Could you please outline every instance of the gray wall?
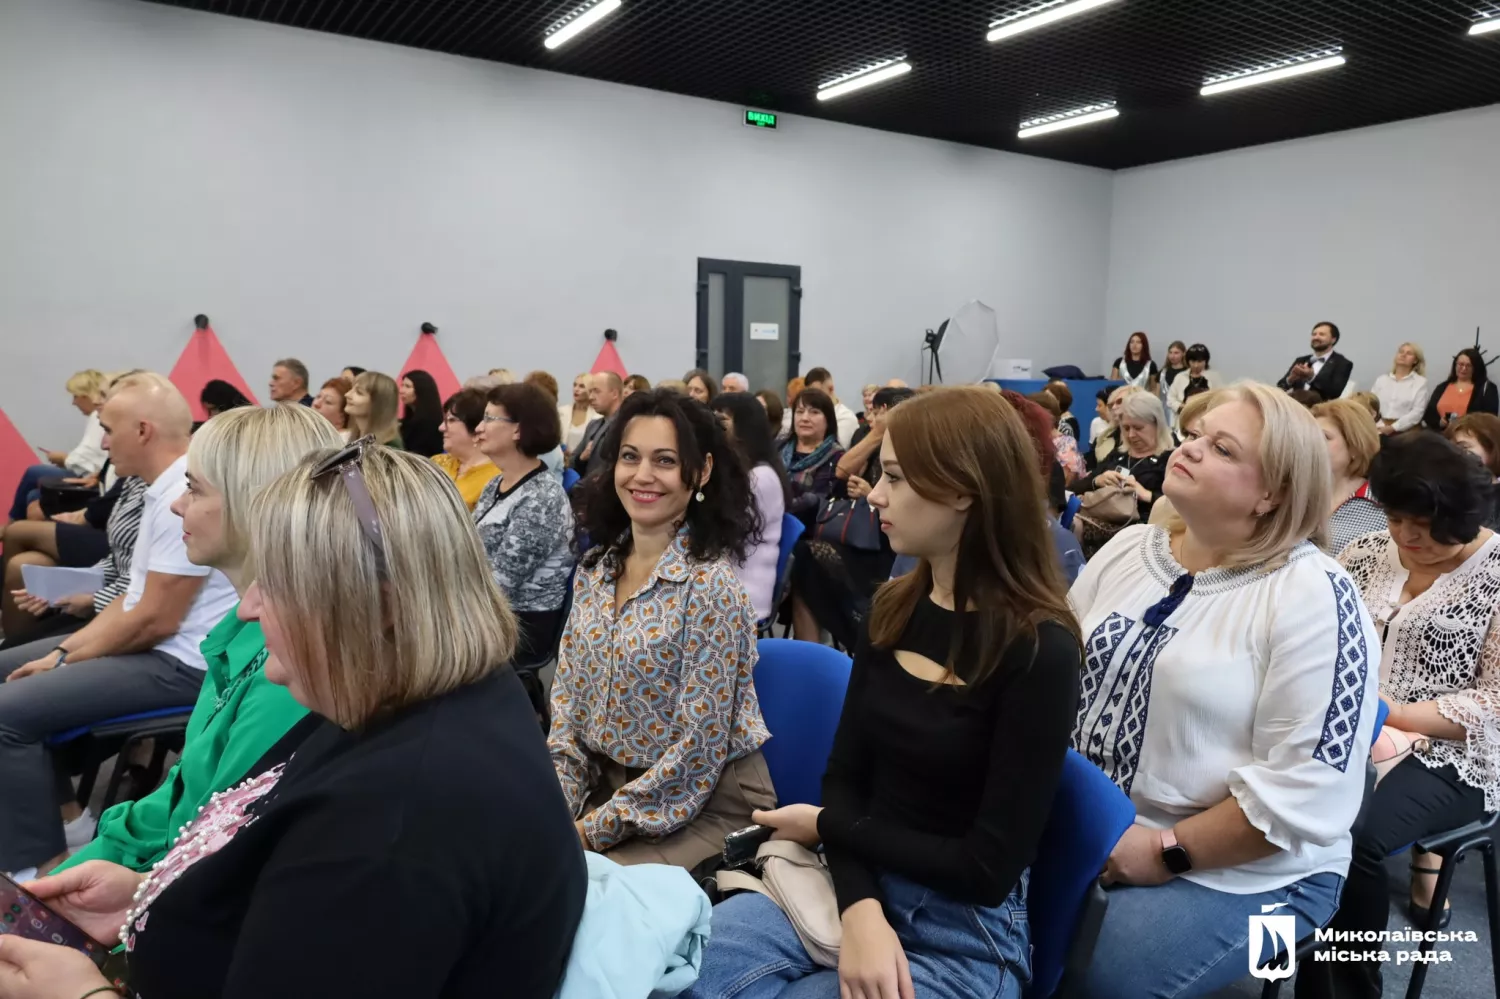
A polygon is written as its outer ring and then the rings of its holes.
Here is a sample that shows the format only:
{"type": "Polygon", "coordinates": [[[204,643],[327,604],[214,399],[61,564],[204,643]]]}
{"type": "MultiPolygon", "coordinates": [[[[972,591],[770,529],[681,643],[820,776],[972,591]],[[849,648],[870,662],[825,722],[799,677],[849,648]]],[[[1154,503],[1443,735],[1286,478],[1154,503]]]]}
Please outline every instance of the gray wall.
{"type": "Polygon", "coordinates": [[[275,357],[295,353],[321,378],[350,363],[395,371],[411,347],[421,320],[439,324],[443,347],[460,378],[494,366],[550,369],[564,381],[591,363],[606,325],[619,328],[625,365],[654,379],[680,375],[694,360],[696,258],[703,256],[801,265],[804,365],[829,365],[847,398],[865,381],[916,377],[921,332],[972,297],[998,309],[1006,356],[1031,357],[1041,366],[1096,355],[1104,314],[1112,177],[1106,172],[810,120],[790,119],[773,135],[742,127],[738,107],[125,0],[4,0],[0,19],[0,405],[35,442],[70,448],[78,428],[60,387],[75,367],[171,366],[189,335],[191,315],[205,311],[246,379],[260,388],[275,357]]]}
{"type": "Polygon", "coordinates": [[[1114,185],[1107,328],[1099,357],[1107,361],[1118,355],[1131,330],[1146,329],[1159,353],[1170,340],[1203,341],[1213,353],[1213,366],[1231,377],[1280,378],[1294,356],[1306,352],[1310,326],[1324,318],[1338,323],[1344,335],[1339,348],[1355,362],[1354,380],[1364,389],[1389,366],[1398,344],[1409,339],[1425,347],[1430,375],[1446,376],[1452,353],[1471,342],[1479,324],[1490,347],[1500,347],[1500,213],[1495,194],[1495,167],[1500,161],[1500,105],[1491,107],[1119,172],[1114,185]]]}

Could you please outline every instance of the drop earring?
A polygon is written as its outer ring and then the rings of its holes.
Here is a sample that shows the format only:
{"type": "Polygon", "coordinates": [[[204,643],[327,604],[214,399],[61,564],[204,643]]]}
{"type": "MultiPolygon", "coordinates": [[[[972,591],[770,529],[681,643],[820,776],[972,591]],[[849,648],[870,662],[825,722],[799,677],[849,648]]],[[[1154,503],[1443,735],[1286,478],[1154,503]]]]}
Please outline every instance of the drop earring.
{"type": "Polygon", "coordinates": [[[701,503],[705,500],[704,494],[701,489],[696,492],[695,497],[696,500],[701,503]]]}

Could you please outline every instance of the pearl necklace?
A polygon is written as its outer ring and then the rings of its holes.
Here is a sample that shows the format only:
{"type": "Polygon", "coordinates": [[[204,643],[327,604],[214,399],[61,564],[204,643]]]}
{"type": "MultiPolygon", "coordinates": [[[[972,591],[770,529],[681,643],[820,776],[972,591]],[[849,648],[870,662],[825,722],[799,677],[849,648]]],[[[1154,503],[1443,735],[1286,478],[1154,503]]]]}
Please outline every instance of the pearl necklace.
{"type": "Polygon", "coordinates": [[[152,903],[195,864],[225,846],[239,831],[252,825],[259,816],[250,810],[258,801],[273,790],[287,764],[283,763],[257,776],[247,778],[235,786],[213,794],[207,802],[199,807],[193,819],[179,828],[177,841],[141,881],[133,895],[132,904],[119,931],[120,942],[130,951],[134,949],[133,930],[145,930],[147,911],[152,903]]]}

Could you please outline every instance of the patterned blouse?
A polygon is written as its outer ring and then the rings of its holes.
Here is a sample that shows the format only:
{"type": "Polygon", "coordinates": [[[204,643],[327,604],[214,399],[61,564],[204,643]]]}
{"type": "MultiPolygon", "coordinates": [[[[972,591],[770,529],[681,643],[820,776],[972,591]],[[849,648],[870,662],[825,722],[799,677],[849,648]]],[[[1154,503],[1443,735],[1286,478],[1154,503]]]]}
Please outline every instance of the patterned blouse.
{"type": "Polygon", "coordinates": [[[1466,728],[1467,740],[1431,740],[1430,749],[1416,753],[1428,767],[1454,766],[1464,783],[1484,791],[1486,812],[1500,810],[1500,614],[1500,535],[1493,536],[1454,571],[1439,576],[1426,591],[1402,605],[1398,603],[1409,576],[1388,533],[1384,531],[1356,540],[1341,553],[1340,560],[1354,580],[1378,628],[1384,632],[1380,678],[1381,693],[1393,703],[1406,704],[1434,700],[1443,717],[1466,728]]]}
{"type": "Polygon", "coordinates": [[[1336,557],[1352,542],[1369,534],[1388,531],[1387,517],[1383,507],[1374,499],[1367,481],[1333,512],[1329,520],[1327,553],[1336,557]]]}
{"type": "Polygon", "coordinates": [[[568,582],[575,563],[571,543],[574,521],[569,500],[558,480],[541,465],[502,496],[503,479],[494,477],[485,488],[472,514],[495,580],[516,612],[543,612],[560,610],[566,601],[568,582]]]}
{"type": "Polygon", "coordinates": [[[726,765],[756,752],[768,739],[751,676],[757,660],[756,623],[751,604],[728,559],[693,562],[680,534],[662,555],[651,578],[615,612],[615,582],[607,577],[603,563],[577,571],[572,609],[561,646],[552,693],[552,724],[548,745],[562,788],[575,817],[581,817],[589,845],[601,852],[636,836],[662,837],[690,824],[709,800],[726,765]],[[646,772],[617,791],[606,803],[584,816],[584,807],[601,774],[596,756],[646,772]]]}

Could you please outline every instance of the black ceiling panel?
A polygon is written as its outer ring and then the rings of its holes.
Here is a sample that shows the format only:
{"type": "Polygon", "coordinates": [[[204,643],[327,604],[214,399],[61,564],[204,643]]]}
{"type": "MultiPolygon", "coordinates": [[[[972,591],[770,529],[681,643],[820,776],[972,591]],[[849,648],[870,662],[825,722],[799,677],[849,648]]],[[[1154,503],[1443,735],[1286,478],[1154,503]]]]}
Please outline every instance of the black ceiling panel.
{"type": "Polygon", "coordinates": [[[634,0],[555,51],[541,44],[547,29],[578,6],[571,0],[151,0],[172,5],[485,59],[1113,169],[1500,102],[1500,33],[1467,36],[1470,23],[1500,12],[1500,0],[1120,0],[998,43],[984,40],[990,23],[1039,5],[1037,0],[634,0]],[[1343,67],[1207,98],[1197,92],[1205,79],[1337,47],[1348,60],[1343,67]],[[899,55],[910,60],[914,71],[894,81],[825,103],[814,98],[819,83],[899,55]],[[1019,141],[1016,128],[1027,119],[1113,100],[1121,116],[1108,122],[1019,141]]]}

